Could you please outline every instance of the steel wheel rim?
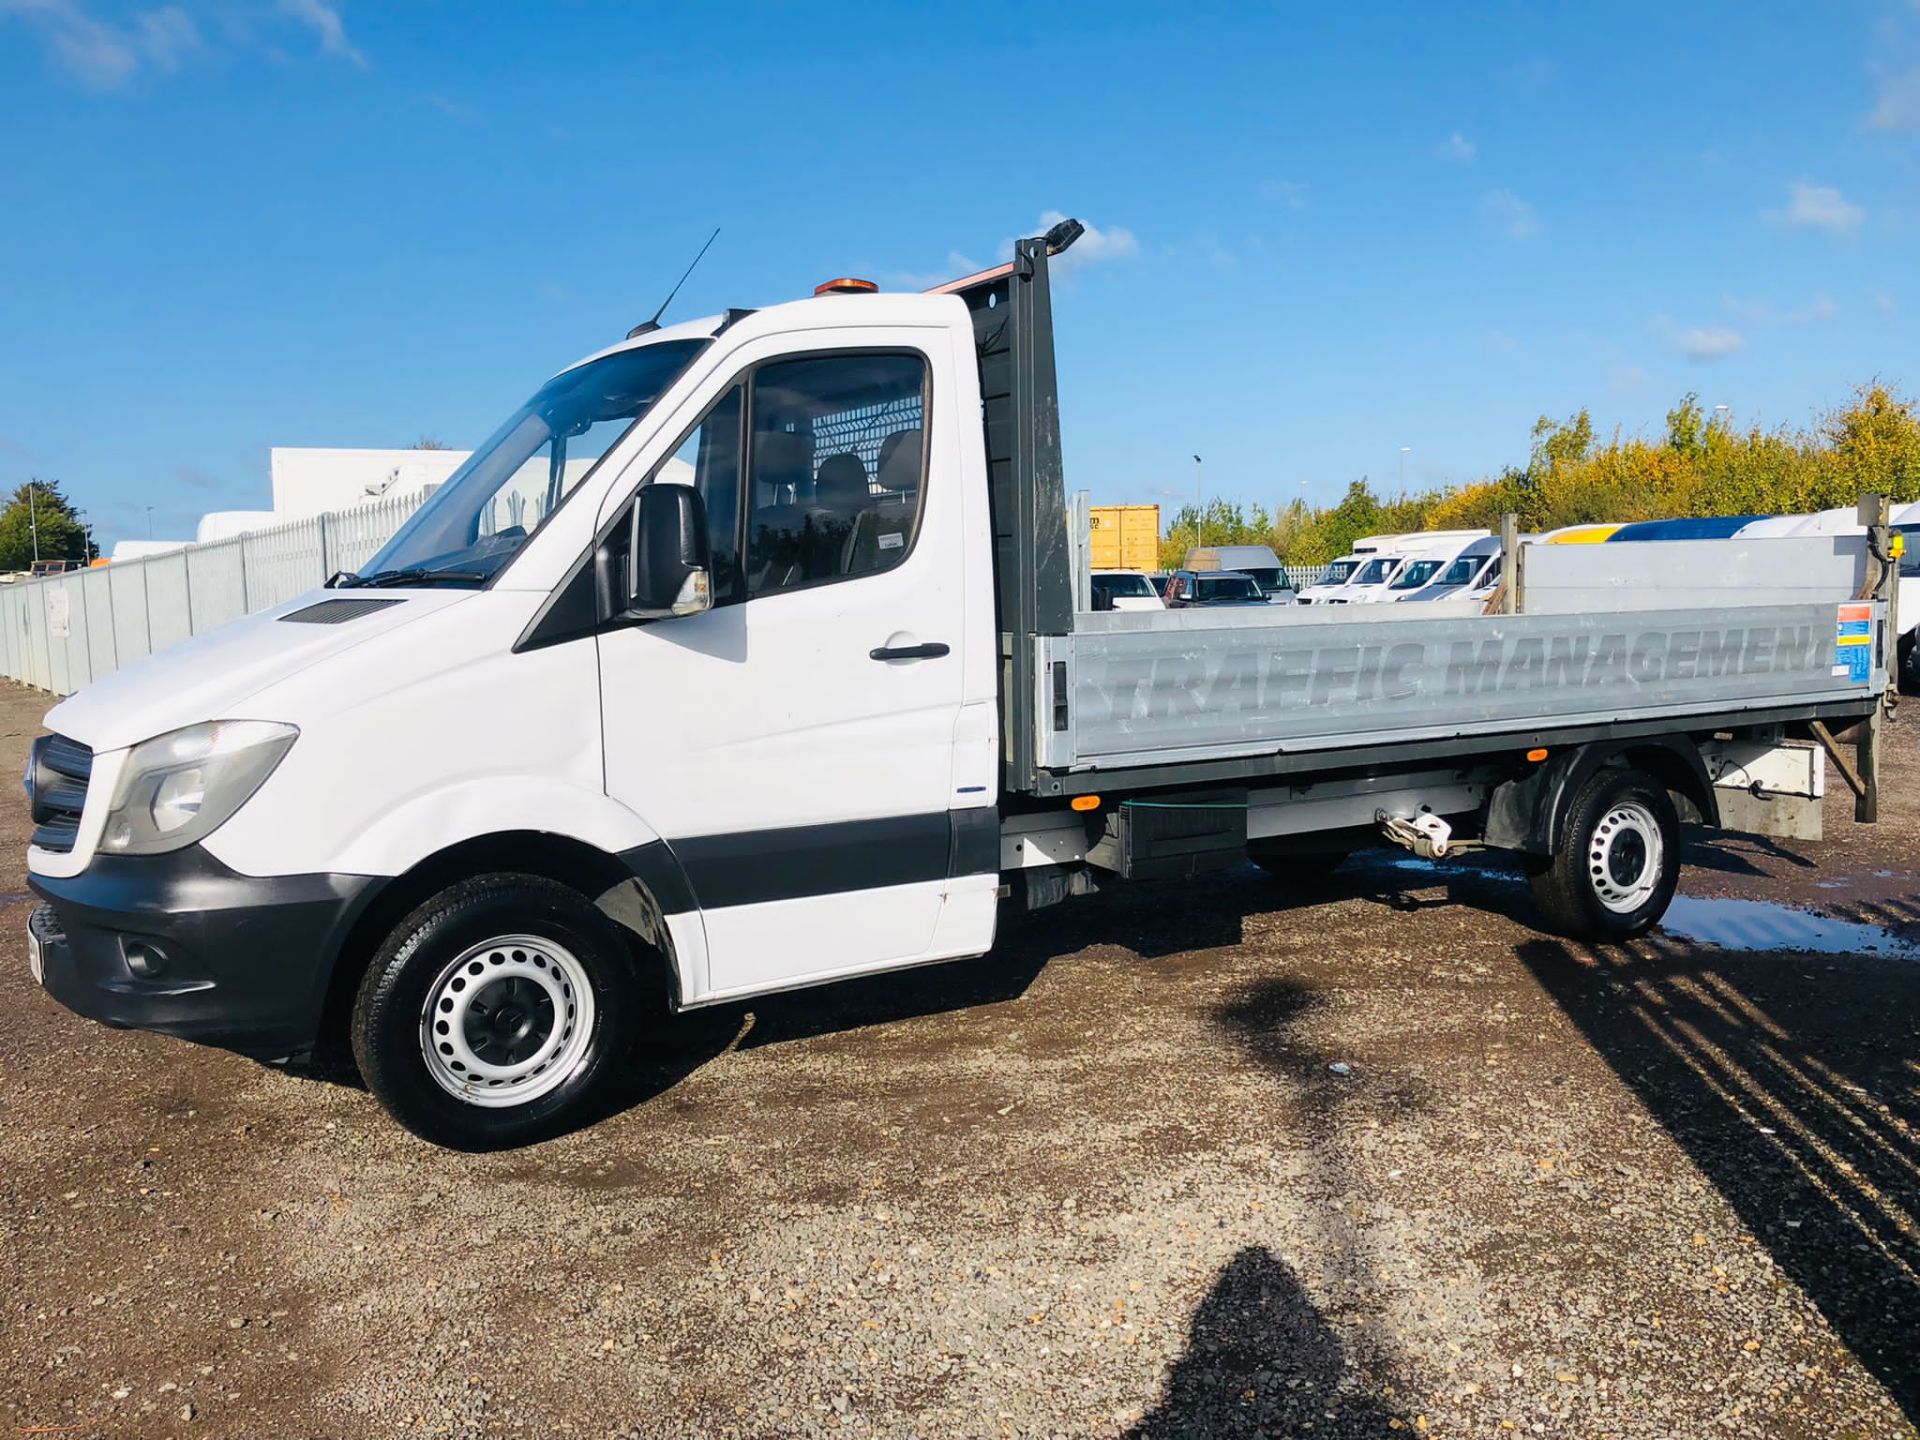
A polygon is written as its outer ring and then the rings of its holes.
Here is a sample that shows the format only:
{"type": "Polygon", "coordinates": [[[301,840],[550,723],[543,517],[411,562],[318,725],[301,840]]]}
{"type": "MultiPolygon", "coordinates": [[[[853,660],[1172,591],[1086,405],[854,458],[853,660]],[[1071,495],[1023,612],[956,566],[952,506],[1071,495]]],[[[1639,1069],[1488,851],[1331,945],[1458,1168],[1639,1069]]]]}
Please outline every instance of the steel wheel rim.
{"type": "Polygon", "coordinates": [[[1615,913],[1630,913],[1642,907],[1659,886],[1664,854],[1664,842],[1658,821],[1647,807],[1631,800],[1610,807],[1595,826],[1587,848],[1587,866],[1594,894],[1604,908],[1615,913]]]}
{"type": "Polygon", "coordinates": [[[466,949],[443,968],[427,992],[420,1020],[420,1048],[428,1073],[441,1088],[463,1102],[486,1109],[524,1105],[552,1091],[578,1070],[591,1042],[595,1012],[593,990],[584,966],[570,951],[550,939],[524,934],[498,936],[466,949]]]}

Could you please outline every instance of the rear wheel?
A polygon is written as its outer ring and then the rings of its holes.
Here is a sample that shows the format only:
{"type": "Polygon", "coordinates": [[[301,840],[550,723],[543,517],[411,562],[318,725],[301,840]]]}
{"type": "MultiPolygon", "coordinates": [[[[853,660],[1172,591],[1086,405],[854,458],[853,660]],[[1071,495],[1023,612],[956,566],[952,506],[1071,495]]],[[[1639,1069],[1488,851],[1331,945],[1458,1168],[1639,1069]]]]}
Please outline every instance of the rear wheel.
{"type": "Polygon", "coordinates": [[[1602,768],[1586,780],[1571,804],[1556,849],[1533,874],[1533,894],[1548,928],[1571,937],[1616,940],[1631,938],[1651,928],[1666,910],[1676,888],[1680,864],[1681,839],[1677,812],[1664,786],[1644,773],[1632,769],[1602,768]]]}
{"type": "Polygon", "coordinates": [[[460,883],[436,895],[401,921],[377,953],[358,990],[351,1028],[353,1054],[370,1089],[393,1116],[421,1138],[453,1148],[479,1150],[529,1143],[588,1119],[625,1058],[633,1027],[636,988],[625,941],[610,921],[577,892],[540,876],[494,875],[460,883]]]}
{"type": "Polygon", "coordinates": [[[1920,650],[1916,646],[1916,631],[1909,631],[1898,639],[1897,652],[1896,680],[1899,691],[1906,694],[1920,694],[1920,650]]]}

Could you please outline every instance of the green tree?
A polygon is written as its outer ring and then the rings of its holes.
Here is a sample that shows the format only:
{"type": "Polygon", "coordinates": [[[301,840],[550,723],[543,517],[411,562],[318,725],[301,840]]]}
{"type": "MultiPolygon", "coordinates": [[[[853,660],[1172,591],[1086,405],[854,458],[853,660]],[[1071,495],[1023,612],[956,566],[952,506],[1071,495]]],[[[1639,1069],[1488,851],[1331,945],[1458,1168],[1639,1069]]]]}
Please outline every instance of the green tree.
{"type": "Polygon", "coordinates": [[[1533,449],[1531,459],[1531,469],[1536,472],[1578,464],[1587,458],[1592,448],[1594,436],[1590,413],[1584,408],[1564,422],[1556,422],[1544,415],[1539,417],[1532,430],[1533,449]]]}
{"type": "Polygon", "coordinates": [[[35,533],[37,528],[37,556],[41,560],[60,559],[87,561],[93,553],[91,529],[81,522],[57,482],[33,479],[15,489],[0,512],[0,571],[27,570],[36,556],[35,533]]]}

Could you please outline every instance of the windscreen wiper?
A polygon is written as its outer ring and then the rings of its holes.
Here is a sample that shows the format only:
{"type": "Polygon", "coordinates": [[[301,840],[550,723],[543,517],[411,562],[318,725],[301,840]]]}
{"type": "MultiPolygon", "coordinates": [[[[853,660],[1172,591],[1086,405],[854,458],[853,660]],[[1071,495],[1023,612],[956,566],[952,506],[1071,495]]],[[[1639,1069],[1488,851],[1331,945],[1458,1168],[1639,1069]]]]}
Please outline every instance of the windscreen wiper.
{"type": "Polygon", "coordinates": [[[412,567],[379,571],[369,575],[359,575],[341,579],[338,583],[340,587],[384,587],[448,582],[459,583],[483,583],[492,578],[490,574],[480,572],[412,567]]]}

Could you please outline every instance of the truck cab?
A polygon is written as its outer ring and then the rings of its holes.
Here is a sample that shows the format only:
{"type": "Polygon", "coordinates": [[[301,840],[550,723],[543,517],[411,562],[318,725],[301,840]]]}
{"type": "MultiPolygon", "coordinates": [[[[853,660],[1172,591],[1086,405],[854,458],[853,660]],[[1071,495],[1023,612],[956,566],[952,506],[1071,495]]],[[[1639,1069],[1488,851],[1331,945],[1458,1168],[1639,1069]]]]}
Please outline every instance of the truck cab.
{"type": "Polygon", "coordinates": [[[360,1059],[375,1086],[405,1092],[408,1122],[439,1136],[474,1138],[473,1120],[535,1114],[598,1065],[594,1041],[624,1000],[603,984],[616,950],[590,901],[620,912],[663,955],[676,1004],[692,1005],[985,950],[993,939],[998,871],[999,730],[992,521],[979,425],[981,386],[969,307],[954,295],[836,294],[641,333],[563,370],[520,405],[357,575],[118,671],[52,710],[37,756],[31,879],[50,904],[40,948],[46,986],[82,1012],[286,1058],[313,1048],[341,952],[374,948],[451,874],[509,874],[445,931],[394,942],[433,948],[433,974],[407,974],[398,1003],[441,1035],[425,1048],[376,1040],[360,1059]],[[589,901],[553,900],[566,879],[589,894],[589,901]]]}

